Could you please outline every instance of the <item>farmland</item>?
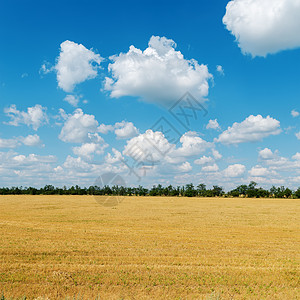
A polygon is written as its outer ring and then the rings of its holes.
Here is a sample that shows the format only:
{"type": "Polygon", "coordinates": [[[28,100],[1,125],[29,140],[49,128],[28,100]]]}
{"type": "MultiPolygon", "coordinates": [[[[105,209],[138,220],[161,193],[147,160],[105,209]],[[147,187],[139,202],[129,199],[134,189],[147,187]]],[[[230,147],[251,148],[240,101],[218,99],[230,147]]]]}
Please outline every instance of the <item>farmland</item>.
{"type": "Polygon", "coordinates": [[[25,295],[30,299],[45,297],[52,299],[62,299],[79,295],[85,299],[170,299],[299,299],[299,253],[300,201],[291,199],[194,198],[174,197],[126,197],[117,207],[105,207],[96,202],[93,196],[40,196],[22,195],[18,196],[0,196],[0,292],[7,297],[19,298],[25,295]]]}

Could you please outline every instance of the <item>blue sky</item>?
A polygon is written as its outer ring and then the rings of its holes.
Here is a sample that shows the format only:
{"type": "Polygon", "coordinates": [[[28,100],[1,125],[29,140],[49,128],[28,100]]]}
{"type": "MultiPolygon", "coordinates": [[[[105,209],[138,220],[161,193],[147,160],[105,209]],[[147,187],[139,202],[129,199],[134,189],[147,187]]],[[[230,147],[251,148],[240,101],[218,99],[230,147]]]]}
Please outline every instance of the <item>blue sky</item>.
{"type": "Polygon", "coordinates": [[[218,184],[228,189],[253,180],[266,187],[273,185],[300,186],[300,106],[299,69],[300,39],[297,35],[300,27],[300,1],[259,0],[209,1],[202,0],[182,2],[98,1],[53,1],[46,5],[38,1],[12,1],[0,4],[0,32],[2,44],[0,51],[0,90],[1,106],[0,143],[1,185],[41,186],[45,184],[90,186],[104,172],[115,172],[124,177],[128,185],[179,184],[193,183],[218,184]],[[176,103],[178,109],[189,106],[187,98],[177,103],[187,91],[208,111],[205,116],[202,111],[197,111],[197,120],[190,117],[190,125],[184,128],[168,111],[176,103]],[[153,127],[163,117],[181,134],[176,141],[170,140],[166,132],[153,127]]]}

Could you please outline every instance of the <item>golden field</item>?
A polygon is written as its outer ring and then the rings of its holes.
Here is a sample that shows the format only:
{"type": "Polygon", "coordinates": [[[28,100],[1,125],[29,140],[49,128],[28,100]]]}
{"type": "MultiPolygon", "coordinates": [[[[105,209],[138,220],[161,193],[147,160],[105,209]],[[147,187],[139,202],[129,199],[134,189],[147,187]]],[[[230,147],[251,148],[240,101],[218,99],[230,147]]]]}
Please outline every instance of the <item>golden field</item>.
{"type": "Polygon", "coordinates": [[[144,197],[126,197],[121,204],[114,208],[100,206],[92,196],[0,196],[0,298],[2,291],[6,298],[19,298],[26,295],[28,299],[70,299],[75,296],[82,299],[157,299],[300,299],[299,283],[300,223],[300,200],[201,198],[144,197]]]}

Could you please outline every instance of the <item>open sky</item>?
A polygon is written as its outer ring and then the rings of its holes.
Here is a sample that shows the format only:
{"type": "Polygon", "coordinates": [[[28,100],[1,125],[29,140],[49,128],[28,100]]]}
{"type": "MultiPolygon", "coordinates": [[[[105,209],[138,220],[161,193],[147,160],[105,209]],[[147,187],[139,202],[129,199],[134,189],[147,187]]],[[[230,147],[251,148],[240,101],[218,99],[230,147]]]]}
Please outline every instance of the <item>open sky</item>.
{"type": "Polygon", "coordinates": [[[0,36],[2,46],[0,50],[0,164],[0,186],[42,186],[46,184],[90,186],[105,172],[120,174],[128,185],[180,185],[190,183],[223,186],[226,190],[253,180],[265,187],[285,185],[295,189],[300,185],[300,75],[300,0],[249,0],[142,1],[20,1],[11,0],[0,3],[0,36]]]}

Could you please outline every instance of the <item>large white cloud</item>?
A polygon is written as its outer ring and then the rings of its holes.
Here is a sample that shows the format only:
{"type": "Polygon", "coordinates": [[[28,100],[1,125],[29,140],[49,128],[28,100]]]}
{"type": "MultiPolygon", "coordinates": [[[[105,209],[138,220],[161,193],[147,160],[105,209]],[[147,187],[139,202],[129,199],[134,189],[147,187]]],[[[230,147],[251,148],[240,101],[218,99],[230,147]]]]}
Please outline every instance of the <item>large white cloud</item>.
{"type": "Polygon", "coordinates": [[[198,99],[202,99],[208,95],[209,87],[209,81],[212,77],[206,65],[200,64],[194,59],[186,60],[181,52],[175,50],[176,45],[173,40],[157,36],[152,36],[148,44],[148,48],[143,51],[131,45],[127,53],[122,53],[111,57],[112,63],[109,64],[109,70],[111,73],[111,77],[106,77],[105,82],[105,90],[110,91],[111,97],[118,98],[122,96],[134,96],[149,102],[166,104],[178,100],[184,93],[189,92],[198,99]]]}
{"type": "Polygon", "coordinates": [[[57,73],[58,86],[66,92],[71,92],[77,84],[81,83],[89,79],[95,78],[98,73],[98,69],[101,62],[103,60],[100,55],[95,53],[91,50],[89,50],[81,44],[66,40],[60,46],[60,54],[54,67],[57,73]]]}
{"type": "Polygon", "coordinates": [[[175,144],[170,144],[162,132],[149,130],[129,140],[128,140],[123,152],[123,155],[129,156],[135,160],[152,163],[163,163],[177,164],[186,162],[186,159],[197,156],[213,146],[212,143],[207,142],[198,136],[196,132],[187,132],[183,134],[177,147],[175,144]]]}
{"type": "Polygon", "coordinates": [[[65,142],[76,143],[84,143],[91,140],[91,134],[94,134],[97,130],[98,123],[94,115],[84,114],[81,109],[76,109],[73,114],[67,115],[65,117],[66,119],[59,136],[60,139],[65,142]]]}
{"type": "Polygon", "coordinates": [[[300,0],[233,0],[228,3],[226,9],[226,13],[223,18],[223,22],[228,30],[235,36],[239,46],[244,54],[250,54],[253,56],[264,56],[284,50],[300,47],[300,37],[299,33],[300,23],[300,0]]]}
{"type": "Polygon", "coordinates": [[[224,144],[237,144],[247,142],[253,142],[262,140],[262,139],[271,135],[278,135],[281,131],[280,126],[280,122],[272,117],[268,116],[264,118],[260,115],[255,116],[251,115],[242,122],[240,123],[235,122],[232,127],[228,127],[228,129],[220,134],[218,138],[214,141],[220,142],[224,144]]]}
{"type": "Polygon", "coordinates": [[[20,124],[24,124],[28,126],[32,126],[33,129],[36,130],[41,126],[49,121],[46,112],[46,108],[38,104],[33,107],[29,107],[27,108],[27,112],[25,111],[21,111],[17,109],[16,105],[12,105],[9,107],[4,109],[5,114],[12,119],[8,122],[5,122],[5,124],[16,126],[19,126],[20,124]]]}

